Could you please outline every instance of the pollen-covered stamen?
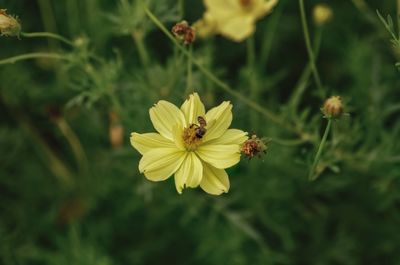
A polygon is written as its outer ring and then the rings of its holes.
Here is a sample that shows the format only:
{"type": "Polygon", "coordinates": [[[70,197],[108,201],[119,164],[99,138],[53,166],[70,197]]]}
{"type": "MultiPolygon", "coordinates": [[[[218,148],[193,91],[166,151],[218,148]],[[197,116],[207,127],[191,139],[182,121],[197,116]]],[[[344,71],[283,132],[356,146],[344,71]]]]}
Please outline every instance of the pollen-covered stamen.
{"type": "Polygon", "coordinates": [[[199,124],[192,124],[188,127],[184,129],[183,136],[183,140],[185,147],[188,151],[192,151],[196,149],[200,144],[202,141],[202,139],[206,132],[206,124],[207,124],[204,118],[204,117],[199,116],[198,119],[199,124]]]}
{"type": "Polygon", "coordinates": [[[183,136],[183,141],[186,149],[190,151],[192,151],[196,149],[199,144],[200,144],[202,139],[198,137],[197,136],[197,129],[199,127],[195,124],[191,124],[189,127],[184,129],[183,136]]]}

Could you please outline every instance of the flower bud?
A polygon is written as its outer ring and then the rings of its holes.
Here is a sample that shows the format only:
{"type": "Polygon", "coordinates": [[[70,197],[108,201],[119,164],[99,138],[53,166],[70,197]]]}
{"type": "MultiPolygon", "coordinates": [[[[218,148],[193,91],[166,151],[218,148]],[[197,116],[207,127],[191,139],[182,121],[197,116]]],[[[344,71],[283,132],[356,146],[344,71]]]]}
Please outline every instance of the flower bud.
{"type": "Polygon", "coordinates": [[[322,108],[322,111],[326,118],[336,118],[340,117],[343,113],[343,104],[341,98],[338,96],[332,96],[326,100],[322,108]]]}
{"type": "Polygon", "coordinates": [[[21,26],[16,17],[11,16],[6,13],[6,9],[0,9],[0,35],[3,36],[19,36],[21,30],[21,26]]]}
{"type": "Polygon", "coordinates": [[[177,39],[181,41],[186,45],[192,44],[195,40],[196,38],[196,34],[194,28],[190,26],[189,25],[186,21],[182,21],[176,24],[175,24],[171,31],[177,39]]]}
{"type": "Polygon", "coordinates": [[[257,137],[258,136],[254,134],[242,145],[241,152],[243,153],[250,159],[254,157],[255,156],[261,156],[262,153],[266,154],[267,147],[266,142],[261,139],[257,137]]]}
{"type": "Polygon", "coordinates": [[[115,112],[110,112],[109,117],[110,121],[109,132],[109,138],[111,145],[114,149],[117,149],[123,146],[124,136],[124,129],[120,121],[119,115],[115,112]]]}
{"type": "Polygon", "coordinates": [[[313,10],[313,18],[316,25],[321,26],[325,24],[331,20],[333,15],[332,9],[327,5],[325,4],[319,4],[315,6],[313,10]]]}

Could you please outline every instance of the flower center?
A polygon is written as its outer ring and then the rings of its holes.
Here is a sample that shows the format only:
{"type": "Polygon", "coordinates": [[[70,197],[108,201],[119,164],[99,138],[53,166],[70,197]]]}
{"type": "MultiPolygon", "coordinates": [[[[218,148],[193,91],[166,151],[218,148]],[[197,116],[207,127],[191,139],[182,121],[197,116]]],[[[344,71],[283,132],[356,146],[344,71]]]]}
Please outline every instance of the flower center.
{"type": "Polygon", "coordinates": [[[240,5],[245,8],[249,8],[252,4],[253,0],[238,0],[240,1],[240,5]]]}
{"type": "Polygon", "coordinates": [[[191,124],[188,128],[184,128],[183,136],[183,140],[185,147],[188,151],[192,151],[196,149],[201,143],[202,139],[206,132],[207,131],[205,127],[207,125],[205,119],[199,115],[198,119],[199,125],[195,124],[191,124]]]}

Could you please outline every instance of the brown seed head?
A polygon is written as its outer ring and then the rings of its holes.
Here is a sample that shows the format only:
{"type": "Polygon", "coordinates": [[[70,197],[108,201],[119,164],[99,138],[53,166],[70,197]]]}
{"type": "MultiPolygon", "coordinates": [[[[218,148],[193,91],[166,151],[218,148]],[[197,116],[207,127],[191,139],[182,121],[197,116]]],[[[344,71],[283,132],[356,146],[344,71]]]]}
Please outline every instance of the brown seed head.
{"type": "Polygon", "coordinates": [[[241,151],[250,159],[256,156],[260,156],[261,154],[266,152],[267,147],[265,143],[262,139],[258,138],[257,135],[253,134],[242,146],[242,147],[241,151]]]}
{"type": "Polygon", "coordinates": [[[196,34],[194,28],[192,28],[186,21],[182,21],[174,25],[171,31],[177,39],[181,41],[186,45],[192,44],[195,40],[196,38],[196,34]]]}
{"type": "Polygon", "coordinates": [[[324,114],[327,118],[336,118],[340,117],[343,113],[343,104],[341,98],[338,96],[332,96],[326,100],[323,106],[322,110],[324,114]]]}

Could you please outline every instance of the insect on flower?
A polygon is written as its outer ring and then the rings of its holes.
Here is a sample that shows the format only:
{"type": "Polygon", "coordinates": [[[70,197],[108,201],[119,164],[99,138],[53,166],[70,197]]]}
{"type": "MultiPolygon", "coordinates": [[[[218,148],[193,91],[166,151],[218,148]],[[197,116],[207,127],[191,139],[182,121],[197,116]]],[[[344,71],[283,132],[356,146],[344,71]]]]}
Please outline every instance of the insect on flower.
{"type": "Polygon", "coordinates": [[[199,123],[199,125],[196,129],[196,136],[201,139],[205,134],[207,130],[205,127],[207,126],[206,120],[203,118],[205,117],[199,116],[197,119],[199,123]]]}

